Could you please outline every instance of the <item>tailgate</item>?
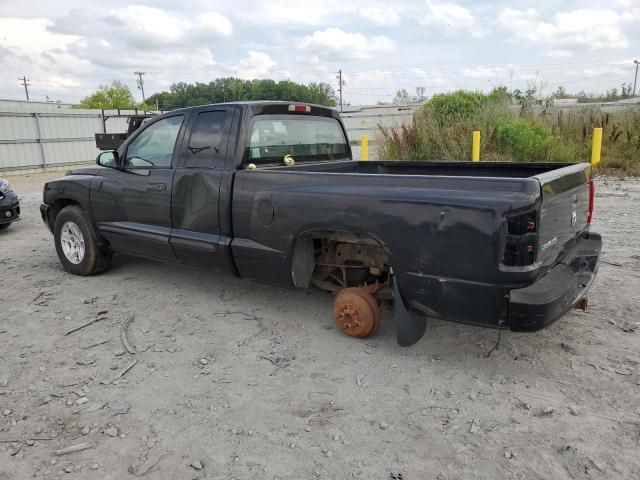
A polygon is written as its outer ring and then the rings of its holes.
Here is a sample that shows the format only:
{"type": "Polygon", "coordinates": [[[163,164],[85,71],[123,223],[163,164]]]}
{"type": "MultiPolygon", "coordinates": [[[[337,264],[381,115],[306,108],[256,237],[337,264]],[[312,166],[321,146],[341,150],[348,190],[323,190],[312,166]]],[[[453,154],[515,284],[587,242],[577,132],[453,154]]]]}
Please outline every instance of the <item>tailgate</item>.
{"type": "Polygon", "coordinates": [[[593,206],[593,189],[591,165],[587,163],[571,165],[534,176],[540,182],[542,197],[539,218],[539,237],[537,261],[542,267],[553,265],[564,258],[574,245],[582,232],[588,230],[593,206]]]}

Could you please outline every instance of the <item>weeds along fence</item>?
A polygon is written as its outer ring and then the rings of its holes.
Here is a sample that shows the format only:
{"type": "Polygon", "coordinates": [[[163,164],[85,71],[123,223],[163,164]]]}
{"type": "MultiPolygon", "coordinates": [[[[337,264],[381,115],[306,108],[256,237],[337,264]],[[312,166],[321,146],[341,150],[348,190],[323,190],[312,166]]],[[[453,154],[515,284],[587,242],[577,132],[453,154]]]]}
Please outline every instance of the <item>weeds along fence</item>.
{"type": "Polygon", "coordinates": [[[480,152],[483,161],[510,161],[523,162],[534,161],[579,162],[590,161],[594,127],[603,129],[601,166],[606,169],[634,175],[640,174],[640,105],[621,104],[617,105],[605,104],[606,108],[587,105],[566,108],[513,106],[510,98],[487,95],[476,92],[454,92],[433,97],[424,107],[417,111],[411,122],[398,128],[379,128],[378,156],[384,159],[448,160],[472,160],[472,131],[481,131],[480,152]]]}
{"type": "MultiPolygon", "coordinates": [[[[354,158],[360,158],[360,139],[363,134],[368,136],[370,144],[370,158],[433,160],[471,160],[472,130],[482,131],[480,148],[482,160],[546,161],[588,161],[590,154],[591,133],[594,127],[603,127],[603,166],[631,173],[640,173],[640,106],[613,103],[594,106],[569,106],[550,110],[543,115],[538,106],[524,116],[514,105],[484,104],[481,109],[445,99],[436,113],[431,100],[427,105],[389,105],[349,108],[341,114],[354,149],[354,158]]],[[[95,146],[95,133],[119,133],[127,130],[126,116],[137,112],[70,109],[70,105],[51,103],[0,101],[0,172],[6,172],[61,168],[93,162],[99,151],[95,146]]]]}

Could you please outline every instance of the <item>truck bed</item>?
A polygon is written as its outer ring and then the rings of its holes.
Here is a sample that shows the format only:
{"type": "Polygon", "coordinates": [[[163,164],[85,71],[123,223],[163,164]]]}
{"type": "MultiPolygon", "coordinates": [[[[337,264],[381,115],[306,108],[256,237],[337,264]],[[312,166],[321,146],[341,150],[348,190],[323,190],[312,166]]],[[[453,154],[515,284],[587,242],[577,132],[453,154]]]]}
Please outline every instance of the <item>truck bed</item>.
{"type": "Polygon", "coordinates": [[[268,169],[315,172],[399,175],[451,176],[507,178],[528,178],[563,168],[571,165],[566,163],[524,163],[502,162],[455,162],[433,161],[353,161],[327,162],[299,163],[293,166],[282,166],[266,167],[268,169]]]}
{"type": "Polygon", "coordinates": [[[370,236],[387,249],[402,294],[407,296],[409,308],[424,315],[480,325],[529,329],[541,328],[541,324],[522,326],[509,322],[509,291],[531,285],[560,263],[587,237],[591,189],[591,168],[589,164],[543,163],[496,163],[392,161],[336,161],[268,167],[235,172],[233,198],[233,256],[240,275],[278,283],[290,281],[290,249],[300,234],[312,230],[340,230],[370,236]],[[268,214],[269,227],[265,228],[265,210],[268,214]]]}

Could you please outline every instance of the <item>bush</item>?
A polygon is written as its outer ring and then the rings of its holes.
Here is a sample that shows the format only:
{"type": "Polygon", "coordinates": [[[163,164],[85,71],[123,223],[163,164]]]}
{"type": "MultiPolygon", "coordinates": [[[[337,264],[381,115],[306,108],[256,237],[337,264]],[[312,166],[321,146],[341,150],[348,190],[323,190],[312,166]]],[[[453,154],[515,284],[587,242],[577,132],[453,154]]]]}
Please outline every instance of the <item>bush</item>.
{"type": "Polygon", "coordinates": [[[485,161],[521,161],[586,162],[590,160],[593,128],[603,127],[603,153],[600,168],[611,173],[618,172],[640,176],[640,110],[631,108],[609,113],[593,108],[565,110],[546,106],[523,109],[512,104],[512,95],[504,88],[499,88],[487,95],[479,92],[456,92],[436,95],[415,114],[411,124],[398,129],[380,129],[382,139],[379,149],[380,159],[446,160],[469,160],[471,155],[471,131],[481,130],[481,159],[485,161]]]}
{"type": "Polygon", "coordinates": [[[452,93],[434,95],[426,105],[426,108],[431,109],[437,122],[441,125],[447,125],[458,121],[470,119],[478,113],[487,102],[487,96],[480,92],[469,92],[460,90],[452,93]]]}
{"type": "Polygon", "coordinates": [[[515,161],[543,161],[548,160],[548,151],[553,139],[550,131],[547,127],[522,119],[506,120],[502,119],[497,122],[494,135],[496,152],[510,156],[515,161]]]}

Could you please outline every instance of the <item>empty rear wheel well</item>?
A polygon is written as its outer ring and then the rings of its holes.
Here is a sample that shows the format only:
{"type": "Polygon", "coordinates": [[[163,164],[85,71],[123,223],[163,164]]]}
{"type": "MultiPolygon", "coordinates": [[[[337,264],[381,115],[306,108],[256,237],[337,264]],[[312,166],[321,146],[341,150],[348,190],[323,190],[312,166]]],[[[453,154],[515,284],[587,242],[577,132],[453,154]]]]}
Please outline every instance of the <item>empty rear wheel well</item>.
{"type": "Polygon", "coordinates": [[[298,237],[294,245],[292,259],[292,275],[294,283],[297,287],[306,288],[312,283],[319,288],[335,292],[347,287],[367,285],[372,291],[387,285],[389,277],[389,257],[383,244],[371,236],[344,231],[316,230],[306,232],[298,237]]]}

